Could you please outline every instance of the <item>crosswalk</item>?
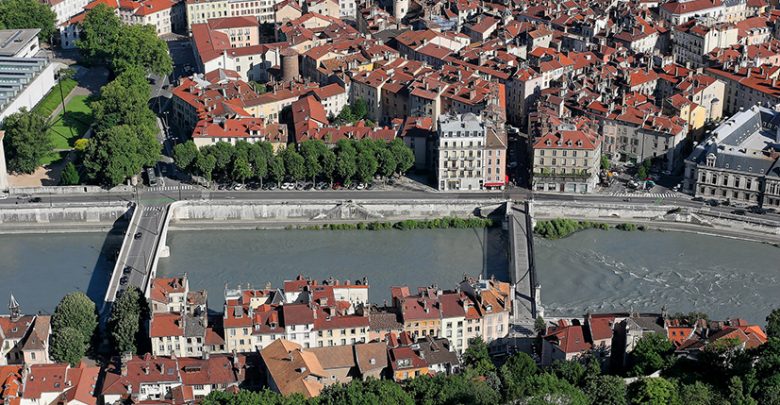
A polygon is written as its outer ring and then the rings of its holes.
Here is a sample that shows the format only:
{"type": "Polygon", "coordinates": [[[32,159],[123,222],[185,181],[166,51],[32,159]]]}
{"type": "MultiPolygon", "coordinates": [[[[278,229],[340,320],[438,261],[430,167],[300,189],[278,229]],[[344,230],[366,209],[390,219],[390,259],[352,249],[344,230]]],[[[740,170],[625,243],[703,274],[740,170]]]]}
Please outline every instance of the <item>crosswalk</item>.
{"type": "Polygon", "coordinates": [[[616,197],[641,198],[672,198],[677,197],[677,194],[673,192],[659,193],[634,193],[618,192],[614,192],[609,195],[616,197]]]}
{"type": "Polygon", "coordinates": [[[143,210],[144,213],[151,213],[158,212],[162,211],[165,207],[161,206],[145,206],[143,210]]]}
{"type": "Polygon", "coordinates": [[[182,184],[181,186],[175,185],[177,186],[163,186],[151,187],[146,190],[148,190],[153,192],[156,191],[177,191],[181,189],[182,190],[190,190],[195,188],[193,187],[195,186],[182,184]]]}

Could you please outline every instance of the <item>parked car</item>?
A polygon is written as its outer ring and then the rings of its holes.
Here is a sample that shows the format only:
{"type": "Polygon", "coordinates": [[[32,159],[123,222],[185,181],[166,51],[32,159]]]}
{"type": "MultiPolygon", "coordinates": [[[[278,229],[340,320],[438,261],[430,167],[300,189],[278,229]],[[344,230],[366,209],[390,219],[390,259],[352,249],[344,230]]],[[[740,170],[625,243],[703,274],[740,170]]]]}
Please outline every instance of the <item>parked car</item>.
{"type": "Polygon", "coordinates": [[[294,186],[294,184],[288,182],[285,182],[281,185],[281,189],[284,190],[289,190],[293,188],[294,186]]]}
{"type": "Polygon", "coordinates": [[[356,183],[351,183],[346,187],[350,190],[355,190],[357,187],[356,183]]]}
{"type": "Polygon", "coordinates": [[[142,232],[138,232],[134,235],[134,239],[137,240],[141,238],[142,236],[142,232]]]}
{"type": "Polygon", "coordinates": [[[299,191],[304,189],[305,183],[299,182],[297,183],[295,183],[293,188],[296,190],[300,190],[299,191]]]}
{"type": "Polygon", "coordinates": [[[233,190],[239,191],[240,190],[244,189],[245,185],[240,183],[238,183],[233,186],[233,190]]]}
{"type": "Polygon", "coordinates": [[[746,215],[746,210],[742,209],[736,209],[732,211],[732,214],[741,215],[746,215]]]}
{"type": "Polygon", "coordinates": [[[314,188],[314,184],[309,182],[305,184],[303,188],[305,190],[312,190],[310,189],[314,188]]]}
{"type": "Polygon", "coordinates": [[[132,269],[132,267],[130,266],[126,266],[123,270],[123,274],[127,274],[131,273],[132,269]]]}
{"type": "Polygon", "coordinates": [[[328,188],[328,183],[324,182],[319,182],[315,187],[316,190],[323,190],[327,188],[328,188]]]}
{"type": "Polygon", "coordinates": [[[42,202],[42,199],[39,197],[34,197],[30,199],[29,202],[34,203],[38,203],[42,202]]]}
{"type": "Polygon", "coordinates": [[[339,183],[337,182],[333,184],[332,189],[334,190],[338,190],[342,189],[342,185],[339,183]]]}
{"type": "Polygon", "coordinates": [[[692,201],[697,202],[704,202],[705,200],[704,198],[699,196],[700,197],[696,197],[692,198],[692,201]]]}
{"type": "Polygon", "coordinates": [[[126,285],[128,283],[129,279],[127,276],[124,276],[120,278],[120,285],[126,285]]]}
{"type": "Polygon", "coordinates": [[[720,202],[714,199],[711,199],[707,201],[707,204],[713,207],[716,207],[720,205],[720,202]]]}
{"type": "Polygon", "coordinates": [[[370,190],[374,189],[374,183],[370,183],[366,186],[366,190],[370,190]]]}
{"type": "Polygon", "coordinates": [[[358,183],[356,187],[357,190],[364,190],[366,188],[366,184],[364,183],[358,183]]]}
{"type": "Polygon", "coordinates": [[[752,213],[758,214],[761,215],[766,214],[768,211],[765,209],[761,207],[757,206],[753,206],[748,208],[748,210],[752,213]]]}
{"type": "Polygon", "coordinates": [[[269,185],[268,183],[268,188],[269,192],[271,190],[276,190],[278,188],[276,184],[277,183],[271,183],[269,185]]]}

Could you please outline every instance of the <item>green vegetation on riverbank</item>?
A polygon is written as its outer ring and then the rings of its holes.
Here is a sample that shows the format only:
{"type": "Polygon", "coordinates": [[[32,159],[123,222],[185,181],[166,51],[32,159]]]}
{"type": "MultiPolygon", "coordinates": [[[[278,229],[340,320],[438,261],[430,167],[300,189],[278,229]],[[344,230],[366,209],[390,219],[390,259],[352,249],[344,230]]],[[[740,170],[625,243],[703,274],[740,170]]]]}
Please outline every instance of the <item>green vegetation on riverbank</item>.
{"type": "Polygon", "coordinates": [[[395,222],[370,222],[329,224],[302,226],[288,226],[284,229],[293,230],[369,230],[387,230],[391,229],[402,230],[427,229],[458,229],[485,228],[493,226],[494,222],[490,219],[476,218],[467,218],[445,217],[428,220],[406,220],[395,222]]]}
{"type": "MultiPolygon", "coordinates": [[[[544,238],[554,240],[564,238],[579,231],[589,229],[595,229],[606,230],[610,229],[610,225],[606,223],[587,221],[579,221],[561,218],[538,221],[534,229],[534,233],[544,238]]],[[[626,231],[643,231],[647,229],[644,225],[637,225],[630,223],[622,223],[614,226],[615,229],[626,231]]]]}

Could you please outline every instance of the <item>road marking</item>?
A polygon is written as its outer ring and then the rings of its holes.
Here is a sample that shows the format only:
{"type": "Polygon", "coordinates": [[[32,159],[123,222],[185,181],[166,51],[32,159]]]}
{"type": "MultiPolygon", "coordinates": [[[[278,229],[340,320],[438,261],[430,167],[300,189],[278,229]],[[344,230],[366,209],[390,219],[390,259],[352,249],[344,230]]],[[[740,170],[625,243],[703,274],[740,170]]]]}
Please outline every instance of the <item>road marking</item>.
{"type": "Polygon", "coordinates": [[[632,193],[618,192],[614,192],[609,195],[616,197],[625,197],[648,198],[674,198],[679,196],[675,193],[670,192],[664,193],[632,193]]]}
{"type": "MultiPolygon", "coordinates": [[[[156,187],[148,188],[148,191],[154,192],[163,191],[176,191],[180,189],[179,186],[160,186],[156,187]]],[[[190,185],[181,185],[181,190],[189,190],[194,189],[194,186],[190,185]]]]}

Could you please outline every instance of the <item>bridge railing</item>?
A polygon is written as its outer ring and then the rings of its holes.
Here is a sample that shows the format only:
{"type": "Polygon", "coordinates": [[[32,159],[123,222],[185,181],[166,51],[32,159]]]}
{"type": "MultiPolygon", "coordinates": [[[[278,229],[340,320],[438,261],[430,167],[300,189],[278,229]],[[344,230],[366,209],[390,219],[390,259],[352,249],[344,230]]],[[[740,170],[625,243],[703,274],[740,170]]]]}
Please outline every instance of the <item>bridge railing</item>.
{"type": "Polygon", "coordinates": [[[122,271],[125,265],[128,253],[128,250],[138,225],[142,211],[137,205],[134,205],[129,209],[134,210],[126,232],[125,236],[118,255],[106,293],[104,303],[113,302],[115,297],[118,281],[122,274],[122,271]]]}

